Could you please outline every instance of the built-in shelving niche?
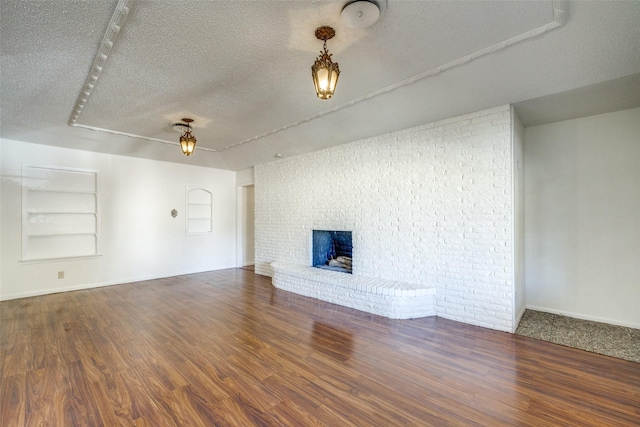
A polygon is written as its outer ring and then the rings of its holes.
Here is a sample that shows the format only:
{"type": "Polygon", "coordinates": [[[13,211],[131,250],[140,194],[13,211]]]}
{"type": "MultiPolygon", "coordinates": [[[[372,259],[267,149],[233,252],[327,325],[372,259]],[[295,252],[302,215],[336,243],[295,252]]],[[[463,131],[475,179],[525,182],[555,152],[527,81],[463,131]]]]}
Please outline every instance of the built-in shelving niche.
{"type": "Polygon", "coordinates": [[[93,170],[74,169],[42,166],[24,165],[22,173],[23,206],[22,215],[22,261],[95,256],[99,254],[98,181],[98,172],[93,170]]]}
{"type": "Polygon", "coordinates": [[[187,204],[186,209],[187,213],[186,218],[186,235],[201,234],[213,233],[213,193],[211,189],[199,187],[187,187],[186,196],[187,204]]]}

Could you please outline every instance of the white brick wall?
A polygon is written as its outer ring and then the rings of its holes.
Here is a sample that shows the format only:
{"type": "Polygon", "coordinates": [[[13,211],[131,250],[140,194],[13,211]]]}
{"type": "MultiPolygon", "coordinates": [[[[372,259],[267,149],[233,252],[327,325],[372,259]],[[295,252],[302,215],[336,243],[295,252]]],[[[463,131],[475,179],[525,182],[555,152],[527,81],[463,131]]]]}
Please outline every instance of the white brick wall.
{"type": "Polygon", "coordinates": [[[434,286],[437,316],[511,332],[513,304],[512,228],[512,173],[509,105],[496,108],[371,138],[255,167],[255,239],[256,273],[273,275],[269,263],[276,261],[310,265],[311,229],[353,230],[353,268],[356,275],[434,286]]]}

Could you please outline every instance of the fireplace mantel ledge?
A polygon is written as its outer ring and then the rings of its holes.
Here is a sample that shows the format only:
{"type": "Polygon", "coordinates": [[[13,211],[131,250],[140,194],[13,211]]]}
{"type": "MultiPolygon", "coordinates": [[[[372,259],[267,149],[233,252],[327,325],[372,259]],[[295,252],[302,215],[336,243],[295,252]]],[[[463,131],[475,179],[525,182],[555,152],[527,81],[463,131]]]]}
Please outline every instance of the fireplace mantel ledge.
{"type": "Polygon", "coordinates": [[[320,269],[307,266],[277,261],[272,263],[273,273],[272,283],[276,288],[391,318],[404,319],[430,316],[435,315],[433,300],[435,288],[424,285],[360,276],[320,269]]]}

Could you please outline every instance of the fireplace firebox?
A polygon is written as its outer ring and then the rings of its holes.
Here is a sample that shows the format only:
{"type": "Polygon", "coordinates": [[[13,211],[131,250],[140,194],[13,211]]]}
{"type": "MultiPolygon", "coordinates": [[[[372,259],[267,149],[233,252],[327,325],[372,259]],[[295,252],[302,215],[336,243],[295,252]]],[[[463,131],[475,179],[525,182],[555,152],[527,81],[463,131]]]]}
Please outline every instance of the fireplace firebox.
{"type": "Polygon", "coordinates": [[[312,241],[312,252],[313,256],[312,263],[314,267],[352,274],[352,231],[324,230],[313,230],[312,241]]]}

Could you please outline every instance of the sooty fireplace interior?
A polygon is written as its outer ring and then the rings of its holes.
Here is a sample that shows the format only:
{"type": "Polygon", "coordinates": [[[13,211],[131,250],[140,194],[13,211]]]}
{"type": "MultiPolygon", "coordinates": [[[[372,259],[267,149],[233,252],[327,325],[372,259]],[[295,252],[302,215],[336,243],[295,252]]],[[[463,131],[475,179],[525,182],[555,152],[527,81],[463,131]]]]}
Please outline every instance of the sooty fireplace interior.
{"type": "Polygon", "coordinates": [[[312,265],[315,267],[352,274],[352,231],[320,230],[313,230],[312,247],[313,258],[312,265]]]}

